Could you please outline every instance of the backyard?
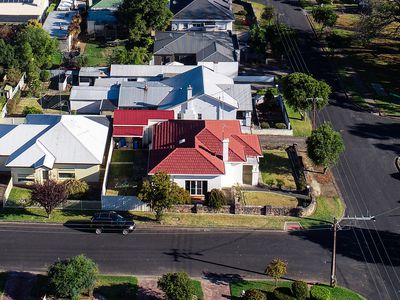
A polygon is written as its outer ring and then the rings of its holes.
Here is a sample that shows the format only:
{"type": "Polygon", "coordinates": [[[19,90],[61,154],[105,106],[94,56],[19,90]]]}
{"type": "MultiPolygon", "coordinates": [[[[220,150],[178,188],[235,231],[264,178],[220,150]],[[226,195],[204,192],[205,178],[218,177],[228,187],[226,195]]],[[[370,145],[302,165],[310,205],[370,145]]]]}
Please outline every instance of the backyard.
{"type": "Polygon", "coordinates": [[[114,51],[115,51],[119,48],[121,48],[124,46],[109,46],[104,43],[98,42],[85,42],[87,43],[81,42],[81,52],[86,56],[88,60],[87,62],[87,66],[94,67],[109,66],[109,60],[114,51]]]}
{"type": "Polygon", "coordinates": [[[262,175],[262,179],[265,184],[272,186],[282,185],[282,188],[291,189],[296,189],[296,184],[292,174],[292,171],[289,159],[287,154],[285,151],[273,150],[269,150],[264,152],[263,156],[260,160],[260,170],[262,175]]]}

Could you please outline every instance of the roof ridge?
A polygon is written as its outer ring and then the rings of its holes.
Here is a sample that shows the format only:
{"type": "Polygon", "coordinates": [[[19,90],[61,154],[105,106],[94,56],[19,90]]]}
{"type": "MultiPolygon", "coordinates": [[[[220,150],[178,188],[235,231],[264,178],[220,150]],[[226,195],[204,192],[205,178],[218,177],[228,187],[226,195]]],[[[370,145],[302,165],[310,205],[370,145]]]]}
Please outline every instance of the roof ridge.
{"type": "Polygon", "coordinates": [[[176,32],[168,31],[169,34],[178,34],[183,33],[177,38],[172,40],[161,48],[157,52],[162,49],[166,49],[167,50],[171,53],[173,53],[172,51],[167,48],[167,46],[168,46],[173,43],[180,39],[186,35],[186,32],[176,32]]]}
{"type": "MultiPolygon", "coordinates": [[[[101,164],[102,163],[101,161],[99,162],[97,158],[86,146],[86,145],[81,142],[76,136],[63,122],[63,116],[61,116],[61,118],[58,124],[61,124],[71,135],[75,140],[77,140],[80,145],[83,146],[84,150],[85,148],[87,152],[90,153],[93,159],[101,164]]],[[[91,122],[93,122],[93,121],[84,116],[81,117],[83,117],[91,122]]],[[[55,127],[57,125],[56,123],[55,127]]]]}
{"type": "Polygon", "coordinates": [[[242,134],[238,135],[237,134],[233,135],[234,139],[235,137],[237,138],[248,146],[256,152],[258,152],[258,150],[256,149],[246,141],[241,138],[241,136],[246,136],[246,134],[242,134]]]}
{"type": "Polygon", "coordinates": [[[180,10],[175,13],[174,16],[183,11],[183,10],[191,5],[196,2],[200,0],[192,0],[189,4],[185,6],[180,10]]]}
{"type": "Polygon", "coordinates": [[[209,3],[221,11],[226,15],[230,17],[232,16],[228,13],[227,12],[227,11],[231,11],[229,10],[228,9],[221,6],[220,4],[216,5],[216,2],[211,0],[212,1],[208,0],[207,0],[209,3]]]}
{"type": "MultiPolygon", "coordinates": [[[[209,153],[208,152],[204,150],[200,151],[200,148],[196,148],[198,147],[194,148],[197,152],[201,155],[209,162],[214,166],[214,168],[223,173],[225,173],[225,170],[220,170],[216,164],[214,164],[214,162],[207,158],[205,154],[201,152],[204,151],[205,153],[209,153]]],[[[218,159],[215,155],[214,157],[217,159],[218,159]]]]}

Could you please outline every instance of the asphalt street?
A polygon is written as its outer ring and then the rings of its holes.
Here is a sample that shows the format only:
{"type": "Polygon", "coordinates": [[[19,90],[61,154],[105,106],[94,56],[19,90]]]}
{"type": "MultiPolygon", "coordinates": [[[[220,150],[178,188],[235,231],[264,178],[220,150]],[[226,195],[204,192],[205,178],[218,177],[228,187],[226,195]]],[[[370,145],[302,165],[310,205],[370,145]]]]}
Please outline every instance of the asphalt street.
{"type": "MultiPolygon", "coordinates": [[[[352,230],[355,249],[349,249],[349,251],[361,251],[366,266],[368,275],[373,284],[375,290],[374,299],[400,299],[399,287],[400,283],[399,252],[390,249],[399,249],[400,231],[400,175],[394,164],[395,157],[400,155],[400,122],[392,119],[382,117],[363,111],[352,105],[343,91],[343,87],[338,79],[328,56],[321,52],[304,12],[297,5],[298,1],[281,1],[269,0],[264,2],[274,5],[279,15],[280,21],[285,23],[298,30],[299,34],[298,43],[291,41],[287,42],[289,56],[297,63],[296,71],[308,72],[318,78],[326,80],[333,88],[334,92],[328,106],[317,114],[317,123],[330,122],[336,130],[340,131],[345,141],[346,151],[342,156],[338,165],[333,170],[339,189],[347,207],[346,214],[352,216],[376,216],[376,222],[366,221],[358,221],[350,223],[357,227],[364,230],[352,230]]],[[[355,272],[342,275],[346,278],[354,277],[355,272]]]]}
{"type": "MultiPolygon", "coordinates": [[[[288,261],[288,279],[306,279],[312,282],[319,281],[329,282],[331,254],[331,230],[289,233],[258,231],[233,231],[171,230],[145,229],[141,228],[127,236],[115,233],[105,233],[99,235],[79,229],[73,229],[59,225],[17,225],[0,223],[0,263],[1,269],[21,271],[45,271],[48,265],[58,260],[83,253],[94,259],[99,265],[102,272],[120,274],[157,275],[176,270],[184,270],[193,276],[222,276],[230,278],[264,278],[263,272],[267,263],[277,256],[288,261]]],[[[348,256],[342,245],[338,250],[338,275],[341,282],[369,297],[374,292],[369,281],[367,269],[364,264],[359,262],[360,253],[353,252],[348,256]],[[360,273],[356,280],[345,278],[341,275],[355,272],[360,273]]],[[[343,245],[352,240],[342,235],[343,245]]],[[[346,230],[345,234],[351,232],[346,230]]]]}

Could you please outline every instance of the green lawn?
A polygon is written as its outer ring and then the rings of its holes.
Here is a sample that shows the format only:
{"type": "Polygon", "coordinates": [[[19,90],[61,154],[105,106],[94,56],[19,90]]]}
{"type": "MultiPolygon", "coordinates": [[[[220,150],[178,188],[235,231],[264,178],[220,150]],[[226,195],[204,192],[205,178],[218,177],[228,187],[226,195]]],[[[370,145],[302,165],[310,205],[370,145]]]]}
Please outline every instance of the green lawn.
{"type": "Polygon", "coordinates": [[[308,218],[299,219],[302,226],[306,228],[323,224],[331,223],[334,217],[340,218],[343,214],[344,210],[344,206],[342,202],[339,198],[327,198],[321,197],[317,199],[317,206],[316,210],[314,214],[308,218]]]}
{"type": "Polygon", "coordinates": [[[130,276],[111,276],[99,275],[96,287],[94,291],[95,294],[100,294],[109,300],[132,300],[136,299],[138,286],[137,285],[138,282],[136,277],[130,276]]]}
{"type": "Polygon", "coordinates": [[[111,162],[133,162],[134,158],[135,152],[134,150],[116,149],[114,149],[113,152],[111,162]]]}
{"type": "MultiPolygon", "coordinates": [[[[230,285],[231,295],[235,297],[240,297],[243,290],[245,291],[252,288],[262,290],[267,292],[267,299],[275,299],[272,293],[275,288],[274,281],[251,281],[241,280],[243,281],[232,282],[230,285]]],[[[366,299],[358,294],[352,291],[345,288],[339,287],[332,288],[328,286],[325,287],[331,291],[331,300],[361,300],[366,299]]],[[[282,288],[291,296],[290,288],[292,283],[291,281],[278,281],[278,287],[282,288]]]]}
{"type": "Polygon", "coordinates": [[[113,52],[114,51],[118,48],[123,46],[110,47],[100,43],[92,42],[88,42],[85,47],[84,54],[88,59],[88,66],[97,67],[103,66],[107,66],[109,63],[109,59],[113,52]]]}
{"type": "Polygon", "coordinates": [[[285,103],[285,105],[291,125],[293,129],[293,134],[294,136],[307,137],[311,135],[312,127],[311,121],[309,117],[306,115],[305,119],[301,121],[301,115],[297,112],[294,111],[290,106],[285,103]]]}
{"type": "Polygon", "coordinates": [[[277,193],[265,192],[245,192],[243,193],[246,205],[267,206],[265,205],[278,206],[291,207],[295,207],[298,205],[298,201],[296,198],[292,197],[285,196],[277,193]]]}
{"type": "Polygon", "coordinates": [[[263,182],[269,185],[276,186],[276,180],[283,180],[283,187],[290,189],[296,189],[296,185],[295,181],[293,177],[289,159],[287,153],[284,151],[268,150],[263,153],[263,158],[260,159],[260,165],[259,165],[262,176],[263,182]]]}
{"type": "Polygon", "coordinates": [[[204,300],[204,296],[201,285],[200,281],[194,280],[192,280],[192,284],[195,290],[195,295],[196,295],[198,300],[204,300]]]}
{"type": "Polygon", "coordinates": [[[31,198],[31,190],[29,189],[17,187],[14,186],[11,190],[10,195],[9,193],[8,201],[17,202],[20,200],[30,200],[31,198]]]}

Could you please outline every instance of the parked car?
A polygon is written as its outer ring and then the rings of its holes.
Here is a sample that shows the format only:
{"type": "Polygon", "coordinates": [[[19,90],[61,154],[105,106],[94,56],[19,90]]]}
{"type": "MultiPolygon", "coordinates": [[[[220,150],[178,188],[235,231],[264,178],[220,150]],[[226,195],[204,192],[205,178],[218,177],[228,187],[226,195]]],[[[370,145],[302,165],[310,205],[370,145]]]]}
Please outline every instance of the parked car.
{"type": "Polygon", "coordinates": [[[97,213],[92,217],[91,222],[91,228],[95,230],[96,234],[100,234],[104,231],[122,232],[123,236],[135,230],[136,226],[133,220],[129,220],[121,216],[117,213],[113,211],[108,212],[103,212],[97,213]]]}

